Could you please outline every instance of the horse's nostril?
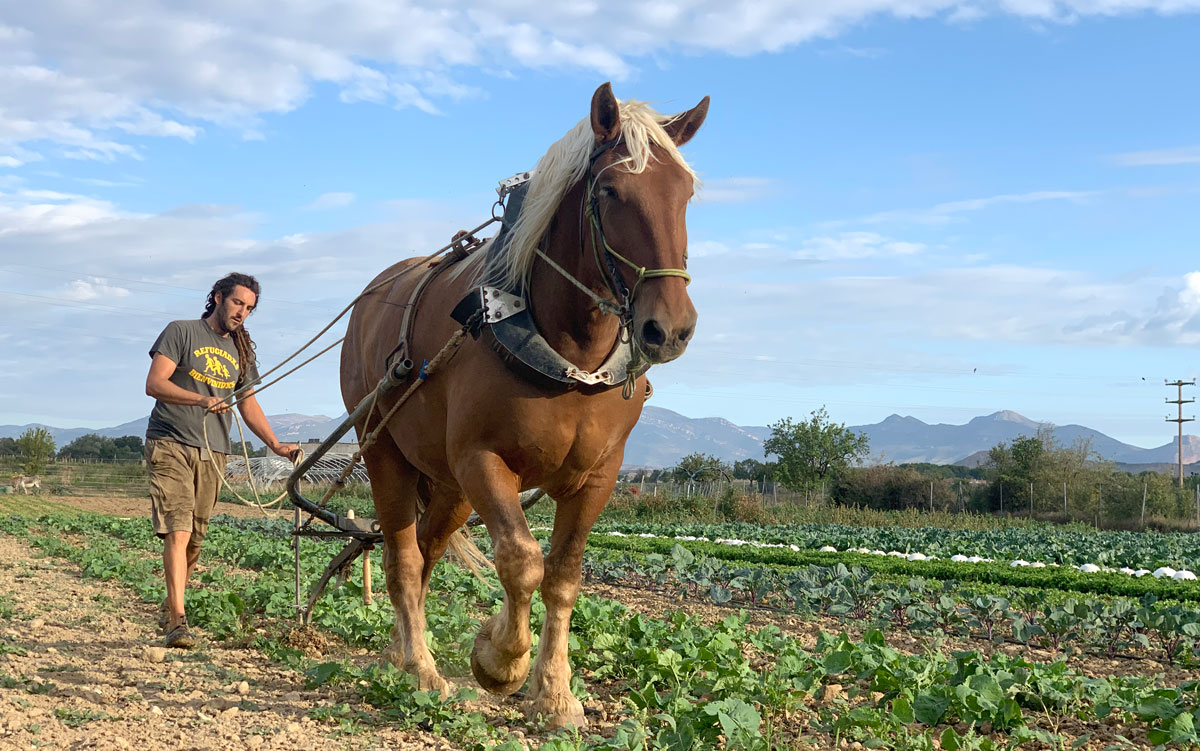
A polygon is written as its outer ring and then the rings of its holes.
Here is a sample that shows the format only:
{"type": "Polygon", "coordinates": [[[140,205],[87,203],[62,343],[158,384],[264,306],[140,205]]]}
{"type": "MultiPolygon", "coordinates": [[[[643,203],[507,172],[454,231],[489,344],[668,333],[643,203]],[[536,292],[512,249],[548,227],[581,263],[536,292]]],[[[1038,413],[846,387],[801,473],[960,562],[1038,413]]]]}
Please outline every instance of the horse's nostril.
{"type": "Polygon", "coordinates": [[[680,343],[686,342],[690,337],[692,333],[692,329],[689,327],[680,330],[677,335],[680,343]]]}
{"type": "Polygon", "coordinates": [[[642,335],[644,342],[655,347],[661,345],[665,342],[665,334],[655,320],[649,320],[643,325],[642,335]]]}

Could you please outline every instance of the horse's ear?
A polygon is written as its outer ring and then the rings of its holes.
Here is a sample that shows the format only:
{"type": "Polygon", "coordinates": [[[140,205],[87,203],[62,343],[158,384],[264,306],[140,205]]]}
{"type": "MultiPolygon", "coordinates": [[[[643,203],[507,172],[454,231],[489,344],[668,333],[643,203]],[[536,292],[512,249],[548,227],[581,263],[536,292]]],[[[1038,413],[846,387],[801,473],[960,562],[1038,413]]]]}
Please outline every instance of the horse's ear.
{"type": "Polygon", "coordinates": [[[620,118],[618,102],[612,91],[611,84],[607,82],[599,87],[594,93],[591,104],[591,124],[597,145],[607,143],[615,139],[620,125],[620,118]]]}
{"type": "Polygon", "coordinates": [[[674,117],[662,125],[676,146],[682,146],[692,138],[706,119],[710,101],[709,97],[705,96],[695,107],[674,117]]]}

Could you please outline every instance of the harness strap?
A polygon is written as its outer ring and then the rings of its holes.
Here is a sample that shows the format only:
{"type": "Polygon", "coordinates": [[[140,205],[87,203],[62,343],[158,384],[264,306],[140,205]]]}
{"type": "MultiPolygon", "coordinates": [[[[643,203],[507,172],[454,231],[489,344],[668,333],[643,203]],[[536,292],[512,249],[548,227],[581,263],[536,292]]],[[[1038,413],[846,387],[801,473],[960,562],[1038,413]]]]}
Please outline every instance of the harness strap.
{"type": "Polygon", "coordinates": [[[445,258],[428,261],[428,266],[415,286],[405,307],[400,330],[399,341],[385,361],[390,367],[395,358],[407,357],[415,323],[416,311],[423,295],[431,283],[444,271],[467,257],[482,245],[482,241],[461,229],[454,237],[452,241],[454,252],[445,258]]]}
{"type": "Polygon", "coordinates": [[[536,247],[535,252],[541,259],[590,298],[602,312],[620,316],[623,311],[611,301],[595,293],[547,255],[540,247],[536,247]]]}

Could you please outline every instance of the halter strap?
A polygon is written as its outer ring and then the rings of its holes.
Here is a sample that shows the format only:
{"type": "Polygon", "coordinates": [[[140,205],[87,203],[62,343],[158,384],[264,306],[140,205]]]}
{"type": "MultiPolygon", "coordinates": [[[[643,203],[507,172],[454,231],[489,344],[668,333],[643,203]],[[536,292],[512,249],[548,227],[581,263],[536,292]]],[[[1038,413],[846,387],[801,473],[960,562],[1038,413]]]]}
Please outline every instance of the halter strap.
{"type": "Polygon", "coordinates": [[[643,280],[649,278],[677,277],[684,279],[685,283],[690,283],[692,277],[685,270],[672,268],[648,269],[630,260],[614,250],[607,240],[601,220],[597,192],[597,177],[592,170],[597,159],[603,154],[621,143],[624,139],[618,138],[596,146],[590,155],[583,210],[590,226],[593,242],[593,251],[598,270],[624,310],[624,317],[628,316],[635,296],[643,280]],[[637,273],[632,290],[627,287],[614,261],[620,261],[637,273]],[[601,251],[604,257],[602,262],[601,251]]]}
{"type": "MultiPolygon", "coordinates": [[[[594,195],[594,182],[589,180],[589,192],[593,197],[585,205],[584,210],[593,231],[594,248],[597,255],[597,262],[599,266],[599,251],[601,247],[608,256],[625,264],[636,272],[636,277],[633,288],[629,295],[630,300],[635,295],[639,286],[644,279],[648,279],[668,277],[676,277],[684,279],[686,285],[692,280],[690,275],[685,269],[668,268],[648,269],[635,263],[614,250],[608,242],[601,225],[594,195]]],[[[624,290],[613,289],[620,297],[624,290]]],[[[615,271],[610,262],[610,273],[615,271]]],[[[609,282],[610,288],[614,287],[613,283],[609,282]]]]}

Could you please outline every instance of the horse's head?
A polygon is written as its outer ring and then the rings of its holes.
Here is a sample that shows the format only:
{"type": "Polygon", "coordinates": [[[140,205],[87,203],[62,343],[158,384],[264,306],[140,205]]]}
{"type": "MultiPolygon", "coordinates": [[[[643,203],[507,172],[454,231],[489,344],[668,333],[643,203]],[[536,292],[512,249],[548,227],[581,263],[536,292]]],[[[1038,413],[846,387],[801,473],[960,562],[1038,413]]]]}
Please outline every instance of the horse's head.
{"type": "MultiPolygon", "coordinates": [[[[695,330],[697,313],[686,291],[687,234],[684,214],[694,188],[694,175],[671,146],[640,135],[637,139],[623,129],[645,128],[640,122],[622,123],[620,108],[607,82],[594,93],[591,110],[591,122],[596,148],[588,178],[589,192],[585,199],[595,217],[592,241],[597,244],[602,273],[611,278],[614,271],[621,279],[612,283],[632,293],[632,335],[637,346],[651,363],[663,363],[681,356],[695,330]],[[629,142],[647,143],[648,153],[631,153],[629,142]],[[605,242],[611,252],[602,250],[605,242]]],[[[706,96],[697,106],[660,124],[675,148],[689,141],[706,118],[709,102],[706,96]]]]}

